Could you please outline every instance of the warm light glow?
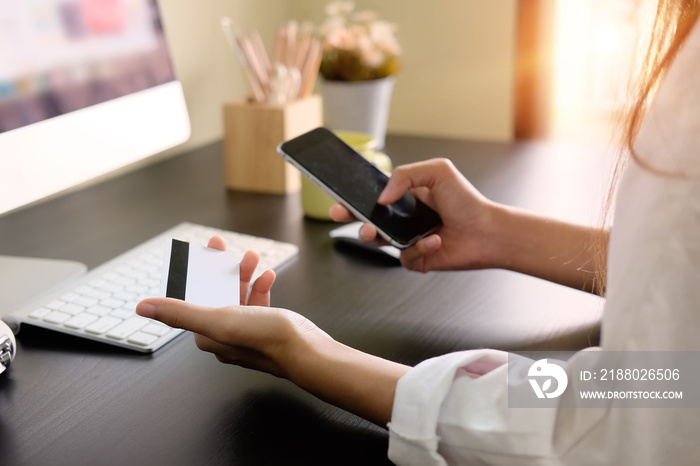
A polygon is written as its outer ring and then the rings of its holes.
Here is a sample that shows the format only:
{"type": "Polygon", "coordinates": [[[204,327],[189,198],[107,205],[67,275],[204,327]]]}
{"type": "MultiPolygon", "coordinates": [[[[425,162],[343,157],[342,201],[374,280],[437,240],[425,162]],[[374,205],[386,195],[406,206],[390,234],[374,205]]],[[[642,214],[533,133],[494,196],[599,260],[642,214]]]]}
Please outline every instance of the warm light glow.
{"type": "Polygon", "coordinates": [[[622,34],[619,28],[612,24],[605,24],[597,28],[595,38],[594,47],[597,49],[610,52],[616,52],[620,51],[622,44],[622,34]]]}
{"type": "Polygon", "coordinates": [[[557,0],[555,11],[554,87],[550,126],[554,138],[589,140],[596,138],[603,142],[610,142],[612,124],[617,117],[626,93],[630,73],[634,66],[637,35],[635,25],[639,16],[640,2],[625,0],[557,0]]]}

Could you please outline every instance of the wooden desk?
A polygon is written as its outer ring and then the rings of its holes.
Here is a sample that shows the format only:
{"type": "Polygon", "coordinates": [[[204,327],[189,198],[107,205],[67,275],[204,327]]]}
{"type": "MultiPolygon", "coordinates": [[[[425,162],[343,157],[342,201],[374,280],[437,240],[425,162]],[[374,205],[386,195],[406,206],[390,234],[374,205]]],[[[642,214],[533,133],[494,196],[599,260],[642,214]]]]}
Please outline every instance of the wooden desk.
{"type": "MultiPolygon", "coordinates": [[[[289,308],[304,314],[338,340],[365,351],[408,364],[451,351],[480,347],[514,350],[572,350],[598,343],[597,324],[604,301],[591,295],[518,274],[500,270],[420,274],[404,270],[391,260],[334,243],[327,235],[334,224],[303,219],[299,195],[285,197],[225,191],[219,142],[94,186],[0,218],[0,254],[73,259],[94,267],[183,220],[291,242],[300,245],[300,257],[279,272],[272,305],[289,308]]],[[[0,378],[0,454],[3,464],[208,464],[386,464],[387,432],[383,429],[315,399],[288,382],[271,376],[218,363],[213,356],[196,350],[191,334],[184,334],[151,357],[26,326],[18,337],[18,355],[10,371],[0,378]]],[[[542,144],[504,144],[389,136],[386,150],[397,164],[437,156],[450,157],[483,193],[492,199],[582,222],[596,220],[607,162],[606,153],[542,144]]]]}

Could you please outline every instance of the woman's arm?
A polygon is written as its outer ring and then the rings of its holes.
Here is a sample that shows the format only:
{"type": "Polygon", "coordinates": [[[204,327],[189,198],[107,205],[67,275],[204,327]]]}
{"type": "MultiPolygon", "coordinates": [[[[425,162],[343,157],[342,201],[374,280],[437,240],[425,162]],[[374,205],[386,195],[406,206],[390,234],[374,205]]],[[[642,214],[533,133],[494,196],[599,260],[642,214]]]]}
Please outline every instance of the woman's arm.
{"type": "MultiPolygon", "coordinates": [[[[604,230],[571,224],[493,202],[486,198],[471,185],[448,159],[435,159],[397,167],[377,202],[385,205],[397,201],[405,192],[410,191],[440,214],[443,224],[436,233],[423,239],[401,254],[401,262],[406,268],[423,272],[435,270],[462,270],[492,268],[503,268],[528,274],[579,289],[593,291],[594,279],[605,263],[608,233],[604,230]],[[603,261],[597,260],[599,254],[603,261]]],[[[331,217],[338,222],[355,220],[343,206],[336,204],[331,209],[331,217]]],[[[361,240],[369,242],[377,240],[377,233],[372,225],[364,225],[360,233],[361,240]]]]}
{"type": "Polygon", "coordinates": [[[599,276],[598,271],[606,267],[609,232],[601,229],[573,224],[542,216],[517,208],[497,204],[492,208],[493,226],[490,233],[491,237],[489,255],[492,267],[502,268],[527,274],[585,291],[603,293],[604,289],[600,290],[595,287],[595,280],[599,276]]]}

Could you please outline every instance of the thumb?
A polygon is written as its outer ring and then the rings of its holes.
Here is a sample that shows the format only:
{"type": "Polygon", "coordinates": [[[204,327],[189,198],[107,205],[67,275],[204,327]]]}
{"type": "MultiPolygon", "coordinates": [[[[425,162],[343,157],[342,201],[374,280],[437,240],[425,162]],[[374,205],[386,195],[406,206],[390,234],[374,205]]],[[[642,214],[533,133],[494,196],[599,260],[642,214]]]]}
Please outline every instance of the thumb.
{"type": "Polygon", "coordinates": [[[183,329],[212,337],[216,330],[221,327],[221,318],[219,310],[202,306],[195,305],[181,300],[170,298],[149,298],[140,302],[136,308],[136,313],[141,316],[159,321],[171,327],[183,329]]]}
{"type": "Polygon", "coordinates": [[[435,160],[427,161],[399,166],[394,169],[389,180],[377,200],[378,204],[387,205],[399,200],[407,191],[417,188],[432,188],[437,181],[435,166],[435,160]]]}

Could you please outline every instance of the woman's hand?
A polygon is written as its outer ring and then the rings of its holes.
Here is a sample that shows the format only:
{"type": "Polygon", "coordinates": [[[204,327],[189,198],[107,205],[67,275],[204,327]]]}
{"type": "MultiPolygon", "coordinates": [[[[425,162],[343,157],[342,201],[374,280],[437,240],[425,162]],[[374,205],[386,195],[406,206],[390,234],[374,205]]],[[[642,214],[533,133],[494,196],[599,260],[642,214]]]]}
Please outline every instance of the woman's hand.
{"type": "Polygon", "coordinates": [[[213,353],[220,362],[236,365],[269,373],[279,377],[291,378],[295,347],[311,336],[318,338],[330,338],[312,323],[300,315],[288,310],[261,306],[233,306],[221,308],[211,308],[195,305],[171,298],[150,298],[140,302],[136,309],[139,315],[160,321],[172,327],[194,331],[196,344],[201,350],[213,353]]]}
{"type": "MultiPolygon", "coordinates": [[[[396,167],[386,187],[377,201],[385,206],[399,200],[407,190],[438,212],[442,219],[443,224],[436,233],[422,239],[409,249],[402,251],[401,262],[406,268],[423,272],[438,270],[476,269],[490,266],[489,236],[492,220],[493,203],[480,194],[447,159],[433,159],[427,161],[396,167]]],[[[336,204],[330,209],[330,215],[334,220],[343,222],[355,220],[343,206],[336,204]]],[[[365,224],[360,231],[360,241],[369,242],[377,241],[377,230],[371,225],[365,224]]]]}
{"type": "MultiPolygon", "coordinates": [[[[268,372],[278,376],[288,377],[284,369],[284,357],[292,341],[296,339],[300,333],[315,332],[321,335],[326,335],[300,315],[287,310],[270,308],[271,288],[275,280],[275,273],[270,270],[265,272],[250,286],[253,275],[260,259],[259,255],[253,251],[247,251],[240,263],[240,305],[216,309],[198,306],[179,300],[167,298],[148,298],[137,305],[137,314],[158,320],[172,327],[186,329],[195,333],[195,342],[200,349],[214,354],[220,361],[268,372]]],[[[209,247],[222,250],[226,248],[225,239],[215,235],[209,242],[209,247]]]]}

